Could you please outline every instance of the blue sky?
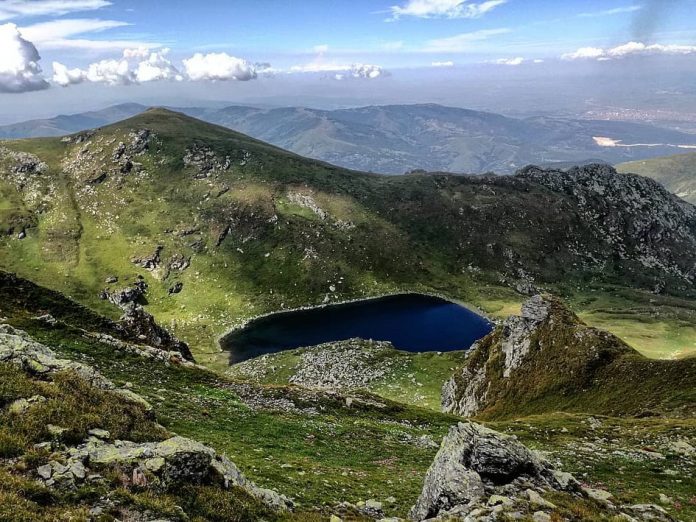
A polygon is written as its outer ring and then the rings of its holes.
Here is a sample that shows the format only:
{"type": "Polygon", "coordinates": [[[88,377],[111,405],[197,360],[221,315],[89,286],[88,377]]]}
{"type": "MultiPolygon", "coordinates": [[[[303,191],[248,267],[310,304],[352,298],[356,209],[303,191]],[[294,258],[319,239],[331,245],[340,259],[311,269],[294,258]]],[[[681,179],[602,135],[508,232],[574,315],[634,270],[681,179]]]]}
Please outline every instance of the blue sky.
{"type": "Polygon", "coordinates": [[[145,83],[160,82],[159,92],[192,91],[185,83],[196,82],[201,93],[213,83],[276,79],[277,83],[303,82],[290,75],[313,75],[316,80],[367,82],[399,79],[402,70],[429,69],[456,69],[469,66],[532,68],[555,63],[566,70],[570,63],[636,61],[664,56],[696,60],[696,0],[349,0],[164,0],[0,0],[0,45],[13,50],[0,56],[0,109],[9,97],[50,89],[55,91],[90,84],[95,90],[129,86],[135,98],[145,83]]]}
{"type": "MultiPolygon", "coordinates": [[[[182,0],[155,1],[113,0],[110,5],[91,10],[77,10],[62,15],[20,16],[10,21],[22,26],[62,19],[84,19],[121,22],[129,25],[93,33],[87,32],[73,37],[94,40],[126,40],[161,44],[182,55],[194,51],[225,51],[235,55],[244,54],[259,60],[309,54],[315,46],[326,45],[334,52],[354,56],[372,55],[385,58],[387,65],[418,65],[426,63],[428,59],[412,55],[429,48],[429,42],[463,34],[505,29],[510,32],[475,42],[452,53],[441,52],[464,61],[475,60],[481,55],[493,56],[525,51],[535,57],[554,57],[579,47],[617,44],[644,37],[634,31],[634,19],[656,12],[649,5],[660,6],[661,20],[649,36],[653,43],[692,43],[696,38],[696,23],[693,16],[696,2],[661,0],[655,2],[609,1],[586,1],[510,0],[475,18],[449,18],[445,15],[420,16],[404,15],[393,21],[391,7],[408,5],[409,1],[341,0],[263,0],[204,0],[197,2],[182,0]]],[[[50,48],[44,54],[57,55],[50,48]]],[[[78,54],[64,51],[63,55],[78,54]]]]}

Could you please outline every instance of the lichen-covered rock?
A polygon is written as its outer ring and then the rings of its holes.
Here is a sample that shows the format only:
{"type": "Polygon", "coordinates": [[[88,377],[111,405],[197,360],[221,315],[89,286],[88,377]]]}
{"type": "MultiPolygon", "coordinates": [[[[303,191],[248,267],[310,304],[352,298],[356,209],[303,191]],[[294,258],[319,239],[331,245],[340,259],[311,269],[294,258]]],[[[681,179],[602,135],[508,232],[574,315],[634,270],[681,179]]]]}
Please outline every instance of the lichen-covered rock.
{"type": "Polygon", "coordinates": [[[0,324],[0,362],[11,364],[32,375],[38,376],[42,378],[49,379],[59,372],[72,371],[93,386],[100,389],[109,390],[119,395],[126,401],[140,405],[147,410],[152,410],[151,406],[146,400],[127,389],[117,387],[109,380],[92,367],[73,361],[59,358],[54,351],[44,345],[33,340],[29,335],[6,324],[0,324]]]}
{"type": "Polygon", "coordinates": [[[653,179],[635,175],[619,174],[611,165],[593,164],[562,171],[529,166],[519,171],[515,177],[538,184],[572,199],[584,221],[592,228],[595,235],[605,239],[610,251],[621,259],[635,261],[647,269],[657,269],[692,283],[696,278],[696,269],[691,262],[686,262],[682,248],[675,248],[677,244],[690,244],[693,250],[696,227],[696,208],[672,194],[653,179]]]}
{"type": "Polygon", "coordinates": [[[451,428],[426,476],[422,492],[410,514],[411,519],[418,521],[439,517],[446,521],[448,516],[455,514],[463,518],[471,511],[490,505],[490,498],[504,498],[524,494],[529,490],[538,495],[531,487],[542,489],[578,491],[578,483],[573,479],[560,480],[551,465],[513,438],[499,433],[475,423],[468,422],[459,424],[451,428]]]}
{"type": "Polygon", "coordinates": [[[176,436],[160,442],[136,443],[129,441],[108,442],[96,436],[92,436],[79,446],[68,449],[60,455],[61,464],[55,460],[37,469],[36,473],[46,484],[64,488],[72,488],[84,482],[90,474],[98,474],[108,469],[119,470],[127,481],[134,486],[151,488],[161,491],[168,491],[185,484],[217,484],[225,488],[240,487],[272,509],[279,511],[291,508],[293,502],[271,490],[261,488],[247,479],[229,459],[216,453],[213,449],[192,439],[176,436]]]}

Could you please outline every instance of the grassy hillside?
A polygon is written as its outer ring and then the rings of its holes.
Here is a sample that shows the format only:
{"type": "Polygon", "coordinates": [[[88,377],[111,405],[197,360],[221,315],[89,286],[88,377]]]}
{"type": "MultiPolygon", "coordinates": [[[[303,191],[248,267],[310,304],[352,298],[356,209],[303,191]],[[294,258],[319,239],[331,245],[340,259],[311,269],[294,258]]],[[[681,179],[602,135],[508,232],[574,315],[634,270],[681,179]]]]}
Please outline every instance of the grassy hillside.
{"type": "MultiPolygon", "coordinates": [[[[313,392],[290,386],[269,386],[240,382],[200,368],[167,364],[105,345],[94,336],[107,321],[70,312],[80,306],[35,286],[22,283],[12,292],[7,285],[0,296],[0,317],[56,351],[60,356],[91,365],[119,386],[124,386],[148,399],[153,409],[134,433],[131,419],[143,414],[141,407],[126,407],[108,394],[90,391],[73,378],[51,386],[14,369],[0,380],[0,518],[37,521],[37,512],[47,521],[62,517],[85,520],[89,507],[108,494],[121,508],[147,511],[151,517],[175,520],[229,520],[233,514],[240,520],[275,519],[240,491],[225,492],[209,486],[191,487],[165,494],[101,483],[69,492],[47,488],[37,481],[32,472],[50,458],[44,452],[28,449],[34,439],[18,439],[16,435],[44,438],[47,418],[54,418],[78,437],[87,429],[106,426],[117,436],[157,441],[171,432],[196,439],[229,456],[252,481],[295,498],[296,511],[280,520],[325,521],[332,513],[353,520],[363,520],[351,505],[370,499],[382,501],[385,516],[404,516],[419,494],[425,474],[435,454],[439,440],[459,418],[390,401],[362,392],[313,392]],[[40,393],[52,397],[40,410],[9,424],[8,402],[40,393]],[[55,324],[37,318],[37,313],[48,313],[62,320],[55,324]],[[187,519],[176,506],[184,507],[187,519]],[[153,416],[164,428],[152,422],[153,416]]],[[[670,498],[662,506],[679,519],[690,520],[696,513],[692,499],[696,469],[684,443],[696,441],[696,422],[666,417],[628,418],[551,413],[490,423],[493,428],[515,435],[592,486],[610,490],[616,504],[659,503],[660,493],[670,498]]],[[[555,516],[572,520],[609,521],[616,514],[593,501],[560,494],[553,497],[555,516]]]]}
{"type": "Polygon", "coordinates": [[[689,153],[618,164],[616,168],[620,172],[632,172],[655,179],[669,190],[690,203],[696,204],[696,153],[689,153]]]}
{"type": "MultiPolygon", "coordinates": [[[[684,354],[695,348],[693,268],[696,255],[696,211],[682,206],[657,186],[639,178],[588,168],[569,174],[534,170],[512,177],[471,177],[444,175],[378,176],[349,171],[295,155],[237,133],[158,108],[115,125],[61,139],[19,140],[0,144],[0,267],[61,291],[113,319],[121,312],[99,296],[145,282],[148,286],[143,302],[148,310],[190,344],[198,360],[215,366],[227,363],[215,340],[230,328],[259,313],[403,290],[440,293],[503,316],[522,301],[521,291],[535,285],[550,288],[574,299],[578,309],[632,335],[633,325],[661,319],[667,327],[653,342],[658,345],[677,333],[685,342],[684,354]],[[616,315],[596,301],[617,294],[631,314],[616,315]],[[596,183],[606,187],[605,197],[597,197],[596,183]],[[559,181],[573,175],[572,190],[559,181]]],[[[653,354],[670,355],[673,350],[650,347],[653,354]]]]}

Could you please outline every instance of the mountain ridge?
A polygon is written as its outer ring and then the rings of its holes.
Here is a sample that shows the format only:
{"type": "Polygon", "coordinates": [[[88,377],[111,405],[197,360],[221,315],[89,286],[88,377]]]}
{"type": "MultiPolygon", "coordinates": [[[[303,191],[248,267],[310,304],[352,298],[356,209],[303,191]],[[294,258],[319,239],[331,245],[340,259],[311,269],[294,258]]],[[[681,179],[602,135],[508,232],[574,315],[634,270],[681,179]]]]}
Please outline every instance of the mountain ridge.
{"type": "MultiPolygon", "coordinates": [[[[215,338],[255,314],[400,291],[423,291],[447,295],[485,308],[521,300],[520,294],[549,285],[578,296],[588,288],[615,285],[645,303],[660,293],[689,318],[688,300],[692,294],[696,227],[695,211],[658,185],[638,177],[619,175],[608,166],[589,166],[570,173],[529,168],[514,176],[465,176],[433,174],[394,177],[356,172],[299,156],[235,132],[160,108],[120,123],[62,138],[1,142],[0,186],[7,204],[0,211],[2,267],[64,292],[112,316],[115,308],[98,297],[128,292],[145,281],[146,309],[186,341],[197,340],[197,357],[216,358],[215,338]],[[573,191],[559,182],[572,175],[579,181],[573,191]]],[[[678,332],[692,332],[684,322],[678,332]]]]}
{"type": "MultiPolygon", "coordinates": [[[[544,117],[513,118],[489,112],[430,104],[390,105],[327,110],[298,107],[273,108],[233,105],[220,109],[189,107],[174,109],[191,116],[228,127],[302,155],[357,170],[394,174],[415,170],[479,173],[489,171],[511,173],[527,164],[584,163],[591,157],[612,163],[671,153],[674,147],[602,147],[595,142],[594,137],[604,137],[628,143],[694,144],[692,135],[643,124],[544,117]]],[[[0,138],[20,138],[32,136],[69,134],[88,127],[99,127],[133,115],[145,106],[126,104],[84,114],[0,127],[0,138]]]]}

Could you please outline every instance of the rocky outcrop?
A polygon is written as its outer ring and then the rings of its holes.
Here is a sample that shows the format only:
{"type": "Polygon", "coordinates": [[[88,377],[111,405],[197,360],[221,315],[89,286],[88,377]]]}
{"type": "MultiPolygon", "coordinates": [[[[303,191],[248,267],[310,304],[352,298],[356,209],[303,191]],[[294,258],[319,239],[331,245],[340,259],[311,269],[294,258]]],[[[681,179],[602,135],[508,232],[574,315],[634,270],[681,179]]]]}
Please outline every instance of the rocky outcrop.
{"type": "Polygon", "coordinates": [[[584,222],[592,228],[595,235],[602,238],[620,259],[636,261],[646,269],[656,269],[692,283],[696,280],[696,267],[688,261],[682,249],[673,247],[678,244],[689,244],[693,249],[696,232],[696,208],[672,194],[654,180],[636,175],[620,174],[610,165],[595,164],[572,168],[568,171],[548,170],[533,166],[527,167],[518,172],[515,177],[538,184],[572,199],[573,203],[584,222]]]}
{"type": "MultiPolygon", "coordinates": [[[[368,387],[373,382],[383,378],[391,373],[398,367],[404,364],[398,357],[393,357],[397,353],[391,343],[356,339],[327,343],[298,350],[299,360],[291,369],[292,375],[287,379],[290,383],[312,389],[335,390],[354,390],[368,387]]],[[[235,376],[261,382],[268,372],[276,368],[277,362],[273,356],[265,356],[248,360],[233,366],[230,373],[235,376]]]]}
{"type": "Polygon", "coordinates": [[[292,508],[292,501],[273,491],[259,487],[244,476],[233,462],[217,453],[211,448],[191,439],[176,436],[160,442],[140,443],[120,440],[109,442],[109,433],[102,430],[92,430],[91,435],[83,444],[53,453],[51,462],[37,469],[37,476],[48,486],[72,489],[89,481],[93,482],[99,480],[101,471],[117,469],[121,475],[121,482],[128,486],[147,487],[156,491],[165,492],[187,484],[215,484],[226,489],[240,487],[270,508],[279,511],[292,508]]]}
{"type": "Polygon", "coordinates": [[[442,407],[444,411],[465,416],[499,417],[555,411],[578,411],[617,415],[637,414],[649,408],[668,408],[673,401],[669,395],[692,385],[696,369],[696,361],[658,361],[645,358],[612,334],[587,326],[557,298],[537,295],[528,300],[523,306],[521,315],[508,318],[490,334],[475,345],[464,364],[442,388],[442,407]],[[645,375],[656,380],[647,383],[645,375]]]}
{"type": "MultiPolygon", "coordinates": [[[[180,353],[186,360],[193,361],[193,357],[187,344],[180,340],[167,330],[159,325],[151,314],[146,311],[139,303],[146,293],[148,286],[144,280],[139,279],[130,286],[111,291],[107,289],[102,292],[101,297],[121,308],[124,312],[118,324],[130,338],[146,345],[170,352],[174,351],[180,353]]],[[[159,261],[159,249],[156,254],[159,261]]]]}
{"type": "MultiPolygon", "coordinates": [[[[192,484],[208,484],[227,489],[234,487],[240,488],[272,510],[280,511],[290,509],[293,504],[289,499],[270,490],[259,487],[244,476],[232,461],[204,444],[187,438],[175,436],[159,442],[135,442],[127,440],[111,440],[110,432],[97,428],[89,429],[89,437],[80,444],[69,446],[63,445],[62,436],[68,429],[48,424],[47,431],[54,439],[38,444],[37,448],[50,451],[50,460],[33,471],[33,475],[49,488],[74,489],[83,485],[105,483],[107,475],[119,474],[121,486],[144,488],[157,492],[171,491],[180,486],[192,484]]],[[[94,388],[118,395],[118,399],[127,401],[142,407],[154,419],[151,407],[146,400],[129,389],[119,388],[91,366],[58,357],[52,349],[34,340],[26,333],[4,324],[0,324],[0,363],[12,365],[25,372],[34,380],[50,381],[59,373],[71,371],[94,388]]],[[[9,415],[21,416],[37,404],[46,403],[47,399],[39,395],[13,401],[8,408],[9,415]]]]}
{"type": "Polygon", "coordinates": [[[415,521],[430,520],[477,519],[486,520],[486,516],[498,514],[513,504],[531,504],[538,508],[550,508],[554,506],[543,499],[542,494],[549,490],[576,493],[580,491],[578,482],[569,474],[556,470],[546,461],[528,449],[514,438],[499,433],[478,424],[467,422],[453,426],[443,441],[439,451],[425,478],[424,486],[420,496],[410,512],[410,518],[415,521]]]}
{"type": "Polygon", "coordinates": [[[137,338],[137,340],[151,346],[168,351],[176,351],[189,361],[193,361],[193,356],[187,344],[180,340],[156,322],[154,317],[141,306],[132,303],[124,308],[124,314],[120,320],[120,324],[129,332],[137,338]]]}
{"type": "Polygon", "coordinates": [[[144,280],[140,279],[129,286],[113,290],[107,289],[101,293],[101,298],[107,300],[120,308],[123,308],[131,304],[138,303],[146,293],[148,286],[144,280]]]}
{"type": "Polygon", "coordinates": [[[193,169],[196,171],[195,177],[199,179],[206,178],[213,174],[229,170],[232,166],[232,160],[228,155],[222,160],[213,149],[208,146],[196,144],[186,150],[183,160],[184,165],[193,169]]]}
{"type": "Polygon", "coordinates": [[[96,388],[111,391],[120,395],[123,399],[144,406],[146,410],[151,410],[150,406],[146,401],[129,390],[124,388],[118,388],[91,366],[58,357],[55,352],[46,346],[33,340],[27,333],[5,324],[0,324],[0,362],[13,365],[26,372],[44,379],[50,379],[58,373],[68,371],[73,372],[96,388]]]}

